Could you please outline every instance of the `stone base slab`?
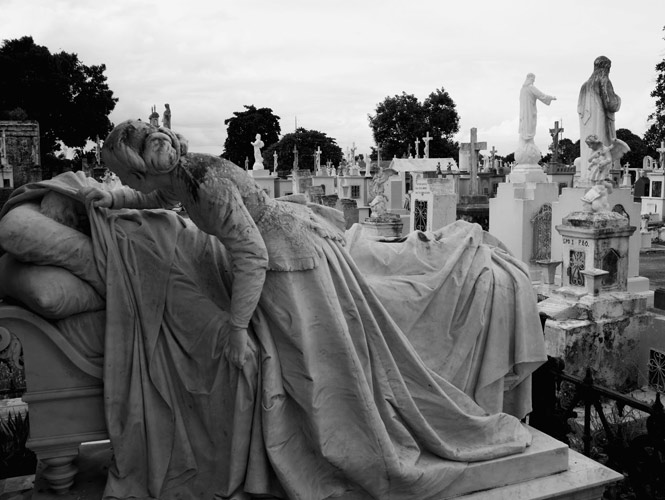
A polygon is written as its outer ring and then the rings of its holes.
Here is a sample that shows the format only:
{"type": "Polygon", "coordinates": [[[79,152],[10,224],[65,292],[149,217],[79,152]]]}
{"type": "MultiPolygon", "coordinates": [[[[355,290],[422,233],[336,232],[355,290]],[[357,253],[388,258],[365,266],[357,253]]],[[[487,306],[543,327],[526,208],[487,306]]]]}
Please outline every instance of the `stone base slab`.
{"type": "MultiPolygon", "coordinates": [[[[569,450],[566,445],[534,429],[529,428],[533,435],[532,445],[522,454],[481,462],[471,463],[468,468],[450,487],[441,500],[449,498],[475,499],[498,498],[517,498],[521,499],[542,498],[574,498],[563,496],[537,496],[542,491],[556,491],[564,494],[570,490],[605,484],[617,479],[621,476],[598,464],[569,450]],[[583,474],[587,474],[588,484],[582,485],[579,479],[583,474]]],[[[108,442],[86,443],[81,446],[77,464],[80,471],[71,490],[63,495],[58,495],[48,489],[39,467],[37,472],[31,500],[99,500],[102,496],[112,455],[112,451],[108,442]]]]}

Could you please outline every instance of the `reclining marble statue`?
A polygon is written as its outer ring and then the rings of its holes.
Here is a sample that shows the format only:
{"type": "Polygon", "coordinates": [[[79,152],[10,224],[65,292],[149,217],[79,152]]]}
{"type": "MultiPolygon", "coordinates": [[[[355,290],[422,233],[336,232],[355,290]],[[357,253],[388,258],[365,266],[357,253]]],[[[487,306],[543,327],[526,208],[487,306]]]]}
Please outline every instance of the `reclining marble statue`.
{"type": "Polygon", "coordinates": [[[187,140],[170,130],[134,120],[117,125],[103,145],[102,160],[127,186],[113,191],[92,184],[75,193],[88,204],[93,246],[105,281],[106,317],[104,379],[106,421],[114,453],[105,491],[105,498],[250,498],[261,495],[282,498],[404,499],[439,498],[469,463],[523,452],[532,438],[519,419],[529,411],[528,403],[515,406],[514,416],[499,410],[508,404],[486,388],[502,386],[509,371],[522,382],[545,358],[540,323],[528,274],[521,263],[495,245],[486,244],[478,225],[455,224],[449,235],[415,238],[425,250],[409,262],[398,254],[392,260],[361,249],[353,257],[346,247],[341,214],[324,206],[269,198],[245,171],[221,157],[187,152],[187,140]],[[173,206],[180,201],[194,224],[209,240],[199,251],[212,263],[207,273],[190,263],[179,274],[162,270],[162,262],[187,259],[178,215],[145,209],[173,206]],[[449,356],[444,364],[422,352],[434,346],[449,356]],[[390,295],[402,281],[414,297],[390,295]],[[443,330],[434,345],[426,338],[434,324],[443,330]],[[501,326],[515,336],[513,342],[493,335],[501,326]],[[443,292],[418,301],[418,295],[438,286],[443,292]],[[229,261],[217,263],[216,247],[223,246],[229,261]],[[400,278],[387,284],[386,265],[400,278]],[[202,289],[190,291],[195,280],[202,289]],[[480,365],[494,369],[472,371],[480,365]],[[229,294],[214,291],[227,286],[229,294]],[[520,346],[509,353],[507,344],[520,346]]]}

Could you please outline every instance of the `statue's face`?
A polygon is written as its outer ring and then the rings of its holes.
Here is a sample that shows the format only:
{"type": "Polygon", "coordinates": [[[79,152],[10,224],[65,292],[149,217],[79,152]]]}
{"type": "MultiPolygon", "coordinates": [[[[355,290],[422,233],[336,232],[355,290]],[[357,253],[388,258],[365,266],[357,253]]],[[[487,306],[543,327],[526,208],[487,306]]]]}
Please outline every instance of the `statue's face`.
{"type": "Polygon", "coordinates": [[[260,134],[256,134],[256,140],[260,140],[261,139],[261,135],[260,134]]]}

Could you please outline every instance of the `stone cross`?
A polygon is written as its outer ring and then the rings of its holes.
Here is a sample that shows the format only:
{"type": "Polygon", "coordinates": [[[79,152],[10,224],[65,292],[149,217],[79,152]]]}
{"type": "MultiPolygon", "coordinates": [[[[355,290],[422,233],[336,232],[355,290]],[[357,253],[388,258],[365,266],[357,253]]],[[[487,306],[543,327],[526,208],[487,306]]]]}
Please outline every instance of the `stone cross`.
{"type": "Polygon", "coordinates": [[[659,165],[660,169],[665,169],[665,141],[661,141],[661,147],[656,149],[656,151],[660,153],[659,161],[659,165]]]}
{"type": "Polygon", "coordinates": [[[317,146],[317,150],[315,152],[315,172],[318,174],[321,167],[321,151],[320,146],[317,146]]]}
{"type": "Polygon", "coordinates": [[[297,147],[295,144],[294,147],[293,151],[294,155],[293,170],[296,171],[298,170],[298,152],[297,147]]]}
{"type": "Polygon", "coordinates": [[[415,151],[414,156],[415,159],[419,158],[419,142],[420,142],[418,138],[416,138],[414,142],[415,151]]]}
{"type": "Polygon", "coordinates": [[[555,121],[554,128],[549,130],[553,140],[553,151],[552,162],[559,162],[558,144],[559,140],[559,135],[563,133],[564,129],[561,127],[559,127],[559,121],[555,121]]]}
{"type": "Polygon", "coordinates": [[[273,168],[275,172],[277,171],[278,163],[278,156],[277,151],[274,151],[273,156],[273,168]]]}
{"type": "Polygon", "coordinates": [[[429,143],[433,138],[434,137],[430,137],[429,131],[428,131],[425,137],[421,138],[425,144],[424,151],[424,158],[429,158],[429,143]]]}
{"type": "Polygon", "coordinates": [[[478,155],[479,151],[487,149],[487,142],[477,142],[477,128],[471,128],[470,137],[470,143],[461,143],[461,150],[469,152],[470,164],[470,193],[475,196],[478,192],[477,171],[478,169],[478,155]]]}
{"type": "Polygon", "coordinates": [[[629,168],[631,163],[627,162],[626,162],[624,166],[623,181],[622,185],[626,187],[630,187],[631,185],[631,180],[629,168]]]}
{"type": "Polygon", "coordinates": [[[96,136],[95,153],[95,159],[96,165],[100,165],[101,163],[100,151],[101,151],[99,135],[96,136]]]}
{"type": "Polygon", "coordinates": [[[352,147],[350,150],[351,152],[350,164],[355,164],[355,155],[356,149],[355,142],[353,142],[352,147]]]}
{"type": "Polygon", "coordinates": [[[497,151],[494,146],[493,146],[491,150],[490,151],[490,166],[491,168],[495,168],[495,164],[496,158],[495,158],[497,151]]]}

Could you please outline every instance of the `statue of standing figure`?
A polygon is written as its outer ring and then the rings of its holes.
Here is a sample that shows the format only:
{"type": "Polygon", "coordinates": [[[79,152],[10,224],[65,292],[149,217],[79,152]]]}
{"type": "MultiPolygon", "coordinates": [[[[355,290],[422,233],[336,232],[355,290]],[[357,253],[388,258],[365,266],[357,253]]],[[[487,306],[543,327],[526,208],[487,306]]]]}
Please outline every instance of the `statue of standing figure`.
{"type": "Polygon", "coordinates": [[[535,87],[535,74],[528,73],[520,92],[520,105],[519,134],[521,139],[525,141],[531,140],[535,137],[537,121],[537,110],[536,103],[539,100],[548,106],[556,97],[545,94],[535,87]]]}
{"type": "Polygon", "coordinates": [[[589,158],[593,152],[585,139],[593,134],[605,146],[610,146],[616,138],[615,123],[615,113],[620,109],[621,99],[614,91],[609,76],[611,62],[606,56],[600,56],[594,60],[594,69],[592,74],[582,86],[580,90],[577,109],[579,118],[581,144],[580,155],[582,168],[581,177],[582,182],[589,182],[588,170],[583,168],[589,164],[589,158]]]}
{"type": "Polygon", "coordinates": [[[163,115],[163,127],[170,129],[171,127],[171,113],[170,106],[167,102],[164,106],[166,107],[165,108],[163,115]]]}
{"type": "Polygon", "coordinates": [[[556,97],[545,94],[535,87],[535,74],[528,73],[520,91],[520,106],[519,125],[518,129],[519,135],[519,146],[515,153],[516,159],[518,164],[522,164],[533,165],[537,164],[541,157],[540,149],[535,145],[534,138],[536,133],[537,119],[537,101],[539,100],[548,106],[556,97]]]}
{"type": "Polygon", "coordinates": [[[255,161],[252,168],[254,170],[260,170],[264,169],[263,162],[262,154],[261,153],[261,149],[264,145],[260,134],[256,134],[255,141],[250,143],[254,149],[254,155],[255,161]]]}

